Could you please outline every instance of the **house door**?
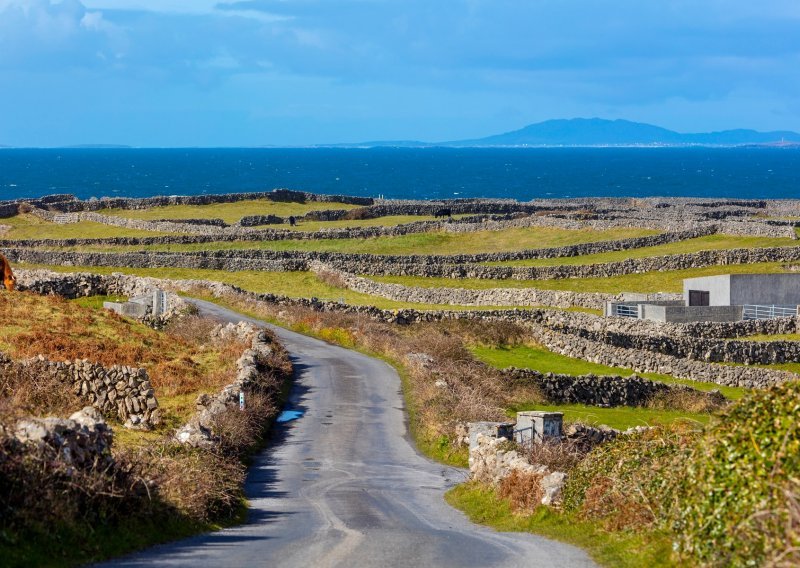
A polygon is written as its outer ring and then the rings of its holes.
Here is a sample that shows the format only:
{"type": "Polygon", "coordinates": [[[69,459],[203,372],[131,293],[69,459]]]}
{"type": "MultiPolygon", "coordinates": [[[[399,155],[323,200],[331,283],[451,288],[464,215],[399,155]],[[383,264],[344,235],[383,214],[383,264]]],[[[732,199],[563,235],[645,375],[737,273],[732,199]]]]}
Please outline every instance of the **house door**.
{"type": "Polygon", "coordinates": [[[710,291],[689,290],[689,306],[709,306],[710,302],[710,291]]]}

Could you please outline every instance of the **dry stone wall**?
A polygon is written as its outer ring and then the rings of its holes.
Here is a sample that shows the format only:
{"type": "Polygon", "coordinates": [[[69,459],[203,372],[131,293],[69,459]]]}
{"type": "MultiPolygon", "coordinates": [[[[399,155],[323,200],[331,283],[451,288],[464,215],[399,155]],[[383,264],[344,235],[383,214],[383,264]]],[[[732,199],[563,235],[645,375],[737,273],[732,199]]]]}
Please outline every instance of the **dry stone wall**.
{"type": "Polygon", "coordinates": [[[4,448],[17,453],[32,452],[35,456],[48,461],[55,460],[73,467],[86,470],[107,467],[113,463],[111,448],[113,436],[112,431],[105,422],[102,415],[93,407],[88,407],[74,413],[67,419],[51,417],[45,418],[27,418],[18,420],[9,433],[13,441],[10,447],[4,448]]]}
{"type": "Polygon", "coordinates": [[[530,327],[533,339],[550,350],[562,355],[605,365],[629,368],[639,373],[657,373],[670,375],[680,378],[729,386],[749,388],[765,388],[790,380],[796,380],[798,376],[790,372],[747,366],[727,366],[690,360],[653,352],[613,347],[606,344],[556,332],[535,325],[530,327]]]}
{"type": "Polygon", "coordinates": [[[428,304],[476,306],[538,306],[542,305],[560,307],[578,306],[595,309],[602,309],[606,301],[617,299],[615,295],[544,290],[532,288],[497,288],[478,290],[455,288],[437,288],[413,287],[389,283],[381,283],[332,268],[320,263],[310,263],[309,268],[318,273],[335,274],[348,289],[369,295],[382,297],[398,301],[428,304]]]}
{"type": "Polygon", "coordinates": [[[81,360],[61,362],[48,360],[43,356],[24,361],[13,361],[0,352],[0,365],[5,373],[34,373],[38,375],[46,375],[71,385],[74,394],[107,416],[116,416],[127,428],[148,429],[160,423],[161,419],[161,412],[146,370],[125,366],[114,366],[107,368],[97,363],[81,360]]]}
{"type": "Polygon", "coordinates": [[[742,365],[726,366],[687,359],[644,350],[616,347],[563,332],[564,325],[601,330],[607,325],[616,330],[657,331],[690,337],[719,337],[727,334],[774,333],[795,329],[797,324],[793,317],[771,322],[755,322],[684,324],[666,324],[619,318],[603,318],[582,313],[548,309],[467,311],[382,310],[372,306],[354,306],[338,302],[323,301],[313,298],[292,298],[271,294],[256,294],[231,285],[201,280],[164,280],[115,274],[102,276],[82,273],[63,274],[46,271],[17,270],[19,288],[73,297],[102,294],[131,295],[131,291],[159,288],[185,292],[201,288],[216,297],[234,296],[277,306],[301,307],[321,312],[332,312],[364,315],[378,321],[405,325],[423,322],[459,320],[478,321],[502,320],[520,324],[530,329],[533,338],[549,349],[557,353],[606,365],[630,368],[640,373],[649,372],[668,374],[681,378],[732,386],[761,388],[798,377],[792,373],[742,365]]]}
{"type": "Polygon", "coordinates": [[[262,379],[272,371],[261,366],[268,359],[273,349],[272,342],[265,331],[245,322],[218,327],[215,333],[218,337],[234,336],[242,340],[250,340],[251,347],[245,351],[237,361],[237,375],[234,382],[222,388],[220,392],[214,395],[201,395],[197,401],[197,411],[193,417],[175,433],[175,438],[178,442],[195,447],[212,448],[220,443],[215,431],[216,422],[222,414],[231,411],[238,411],[240,400],[240,394],[245,393],[245,405],[251,393],[268,391],[266,395],[276,397],[280,385],[262,379]]]}

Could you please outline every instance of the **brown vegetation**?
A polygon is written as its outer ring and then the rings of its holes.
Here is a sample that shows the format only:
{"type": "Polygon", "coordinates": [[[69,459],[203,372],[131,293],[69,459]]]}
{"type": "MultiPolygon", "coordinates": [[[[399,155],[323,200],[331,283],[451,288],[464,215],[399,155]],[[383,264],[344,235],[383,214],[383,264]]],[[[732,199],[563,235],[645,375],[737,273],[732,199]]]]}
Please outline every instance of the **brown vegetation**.
{"type": "Polygon", "coordinates": [[[235,369],[234,363],[246,346],[236,341],[210,343],[209,334],[216,324],[211,320],[196,317],[187,317],[171,325],[162,333],[107,311],[86,309],[56,296],[40,296],[29,293],[19,293],[12,296],[0,294],[0,349],[16,359],[31,358],[43,353],[49,359],[57,361],[84,359],[107,366],[124,365],[146,368],[158,396],[172,396],[216,389],[232,380],[235,369]]]}

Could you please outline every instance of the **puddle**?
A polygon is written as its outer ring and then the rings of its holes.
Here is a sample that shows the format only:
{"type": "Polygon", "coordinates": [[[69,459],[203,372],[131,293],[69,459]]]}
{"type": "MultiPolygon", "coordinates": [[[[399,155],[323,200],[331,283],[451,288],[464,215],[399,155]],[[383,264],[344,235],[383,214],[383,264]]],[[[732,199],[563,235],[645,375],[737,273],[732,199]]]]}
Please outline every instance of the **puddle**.
{"type": "Polygon", "coordinates": [[[283,410],[276,420],[276,422],[280,423],[284,423],[292,421],[297,419],[303,416],[304,412],[297,410],[283,410]]]}

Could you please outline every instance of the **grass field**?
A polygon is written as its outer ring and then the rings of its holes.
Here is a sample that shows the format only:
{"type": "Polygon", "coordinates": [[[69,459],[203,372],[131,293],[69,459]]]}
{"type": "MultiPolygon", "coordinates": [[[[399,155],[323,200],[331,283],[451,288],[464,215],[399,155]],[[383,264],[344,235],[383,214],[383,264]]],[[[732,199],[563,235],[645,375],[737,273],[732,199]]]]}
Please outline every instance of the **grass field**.
{"type": "Polygon", "coordinates": [[[332,202],[310,202],[304,203],[276,202],[266,199],[257,199],[226,203],[222,203],[206,205],[170,205],[141,210],[117,209],[103,209],[98,213],[134,219],[148,220],[167,219],[196,219],[219,218],[230,224],[238,222],[243,216],[260,215],[274,215],[283,217],[304,215],[310,211],[352,209],[358,206],[332,202]]]}
{"type": "MultiPolygon", "coordinates": [[[[533,369],[543,373],[551,372],[576,376],[588,374],[629,376],[635,373],[632,369],[620,367],[613,367],[561,355],[553,352],[542,346],[536,345],[521,345],[510,347],[493,347],[475,346],[470,349],[478,359],[496,368],[502,369],[510,367],[533,369]]],[[[687,385],[702,391],[718,390],[729,399],[739,399],[747,393],[747,389],[719,385],[715,384],[676,378],[669,375],[654,373],[636,373],[641,376],[651,380],[665,383],[687,385]]]]}
{"type": "MultiPolygon", "coordinates": [[[[516,306],[462,306],[400,302],[360,293],[332,286],[323,282],[310,272],[273,272],[245,271],[231,272],[215,270],[175,268],[145,268],[31,265],[17,265],[29,269],[46,269],[61,272],[88,272],[102,274],[120,273],[169,279],[194,279],[216,281],[237,286],[245,290],[260,293],[269,293],[297,298],[308,298],[315,297],[322,300],[341,301],[354,305],[369,305],[384,309],[396,309],[411,308],[421,310],[475,310],[514,309],[516,306]]],[[[530,307],[518,309],[532,309],[530,307]]]]}
{"type": "Polygon", "coordinates": [[[540,289],[603,293],[636,292],[648,293],[659,292],[682,292],[682,280],[686,278],[724,274],[777,273],[789,271],[781,262],[757,263],[742,265],[721,265],[692,269],[669,271],[659,271],[610,277],[577,278],[542,280],[512,280],[431,278],[411,276],[368,276],[375,281],[422,287],[448,287],[472,289],[507,288],[536,288],[540,289]]]}
{"type": "Polygon", "coordinates": [[[691,253],[707,250],[714,250],[744,248],[754,248],[798,246],[799,241],[787,238],[752,237],[746,236],[733,236],[721,234],[715,234],[707,236],[656,246],[579,256],[547,259],[536,259],[486,264],[508,266],[538,266],[579,265],[622,261],[627,259],[691,253]]]}
{"type": "Polygon", "coordinates": [[[11,229],[0,237],[4,239],[16,239],[20,240],[41,239],[94,238],[119,237],[142,237],[166,235],[171,233],[137,230],[107,225],[99,223],[86,221],[61,225],[49,222],[29,214],[24,214],[0,219],[0,224],[11,226],[11,229]]]}
{"type": "MultiPolygon", "coordinates": [[[[658,232],[645,229],[616,229],[608,231],[582,230],[570,230],[554,228],[523,228],[498,231],[485,231],[462,233],[452,233],[441,231],[412,234],[394,237],[379,237],[359,239],[294,240],[218,242],[184,245],[164,245],[124,247],[114,247],[119,250],[195,251],[204,250],[227,250],[250,249],[318,251],[353,253],[409,255],[444,254],[469,254],[541,248],[632,237],[653,234],[658,232]]],[[[111,250],[108,246],[82,250],[111,250]]]]}

